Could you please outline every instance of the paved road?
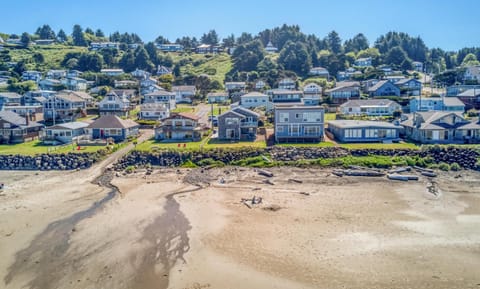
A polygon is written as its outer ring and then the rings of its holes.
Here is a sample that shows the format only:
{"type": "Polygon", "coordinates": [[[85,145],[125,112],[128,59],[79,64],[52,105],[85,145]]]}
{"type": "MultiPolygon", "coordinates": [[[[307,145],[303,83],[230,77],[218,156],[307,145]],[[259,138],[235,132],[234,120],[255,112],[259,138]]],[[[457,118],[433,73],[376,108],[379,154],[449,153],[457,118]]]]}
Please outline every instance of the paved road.
{"type": "Polygon", "coordinates": [[[208,120],[208,114],[209,114],[211,110],[211,106],[207,104],[201,103],[197,105],[197,110],[196,115],[201,118],[200,119],[199,121],[200,123],[209,125],[211,124],[208,120]]]}

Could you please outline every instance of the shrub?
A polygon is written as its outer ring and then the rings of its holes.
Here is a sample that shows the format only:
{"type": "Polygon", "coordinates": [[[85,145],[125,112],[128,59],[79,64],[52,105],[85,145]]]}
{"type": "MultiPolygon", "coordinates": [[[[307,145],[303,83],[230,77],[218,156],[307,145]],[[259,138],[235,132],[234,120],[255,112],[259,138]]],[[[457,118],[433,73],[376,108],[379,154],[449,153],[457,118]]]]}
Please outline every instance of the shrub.
{"type": "Polygon", "coordinates": [[[181,167],[184,168],[197,168],[198,166],[190,160],[185,161],[184,163],[182,163],[181,167]]]}
{"type": "Polygon", "coordinates": [[[218,160],[219,161],[216,161],[211,158],[205,158],[207,159],[203,159],[197,162],[197,165],[202,167],[209,166],[214,166],[221,167],[225,165],[222,161],[218,160]]]}
{"type": "Polygon", "coordinates": [[[457,163],[455,163],[457,162],[453,163],[450,165],[450,169],[453,171],[457,171],[461,170],[461,166],[457,163]]]}
{"type": "Polygon", "coordinates": [[[135,170],[135,166],[128,166],[125,170],[125,172],[129,173],[133,173],[135,170]]]}
{"type": "Polygon", "coordinates": [[[451,169],[450,165],[444,162],[441,162],[438,166],[439,169],[443,171],[449,171],[451,169]]]}

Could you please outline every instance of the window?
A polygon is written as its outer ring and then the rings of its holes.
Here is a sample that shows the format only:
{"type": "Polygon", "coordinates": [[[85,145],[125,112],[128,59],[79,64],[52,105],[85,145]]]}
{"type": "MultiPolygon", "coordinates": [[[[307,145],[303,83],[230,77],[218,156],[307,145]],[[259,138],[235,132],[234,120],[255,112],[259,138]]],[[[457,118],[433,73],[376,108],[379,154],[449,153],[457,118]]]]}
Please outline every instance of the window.
{"type": "Polygon", "coordinates": [[[304,128],[305,134],[306,135],[318,135],[320,131],[320,127],[316,126],[308,126],[304,128]]]}
{"type": "Polygon", "coordinates": [[[288,122],[289,120],[289,113],[279,113],[279,122],[288,122]]]}
{"type": "Polygon", "coordinates": [[[237,118],[226,118],[225,121],[226,125],[237,125],[239,123],[239,119],[237,118]]]}
{"type": "Polygon", "coordinates": [[[282,133],[284,132],[284,127],[282,126],[278,126],[277,128],[277,132],[282,133]]]}
{"type": "Polygon", "coordinates": [[[347,138],[361,138],[362,136],[362,130],[360,129],[346,129],[344,133],[346,139],[347,138]]]}
{"type": "Polygon", "coordinates": [[[305,112],[307,113],[303,113],[303,121],[306,122],[318,122],[322,121],[322,113],[320,112],[305,112]]]}
{"type": "Polygon", "coordinates": [[[296,113],[295,116],[296,119],[298,119],[302,116],[301,115],[300,113],[296,113]]]}

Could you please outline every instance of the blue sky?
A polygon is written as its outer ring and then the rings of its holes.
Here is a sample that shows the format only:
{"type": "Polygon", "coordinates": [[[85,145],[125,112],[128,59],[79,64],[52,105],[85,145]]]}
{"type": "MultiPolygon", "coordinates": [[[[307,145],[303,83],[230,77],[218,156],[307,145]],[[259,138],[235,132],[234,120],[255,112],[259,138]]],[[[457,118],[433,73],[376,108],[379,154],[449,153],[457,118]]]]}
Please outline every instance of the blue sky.
{"type": "Polygon", "coordinates": [[[257,33],[262,30],[286,24],[299,24],[303,32],[323,37],[331,30],[336,30],[344,41],[360,32],[365,34],[372,44],[378,36],[389,31],[399,31],[408,33],[413,36],[421,36],[428,47],[440,47],[446,50],[455,50],[463,47],[480,46],[478,10],[480,12],[480,1],[472,0],[345,0],[336,1],[310,0],[255,0],[223,1],[211,0],[205,1],[183,0],[174,1],[152,0],[79,0],[75,1],[55,0],[28,0],[18,1],[6,0],[1,6],[0,32],[21,34],[24,30],[32,34],[39,25],[48,24],[57,32],[62,27],[69,35],[74,24],[79,24],[83,27],[101,28],[107,35],[115,31],[137,33],[145,41],[151,41],[161,34],[172,41],[181,36],[199,36],[211,29],[215,29],[220,36],[224,37],[232,33],[237,36],[242,32],[257,33]]]}

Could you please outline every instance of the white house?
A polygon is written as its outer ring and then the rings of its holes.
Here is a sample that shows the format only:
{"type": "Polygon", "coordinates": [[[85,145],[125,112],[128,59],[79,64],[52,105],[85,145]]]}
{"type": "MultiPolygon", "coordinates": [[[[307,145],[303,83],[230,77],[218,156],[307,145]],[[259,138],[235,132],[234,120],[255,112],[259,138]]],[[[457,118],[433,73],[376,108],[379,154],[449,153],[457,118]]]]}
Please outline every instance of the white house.
{"type": "Polygon", "coordinates": [[[67,73],[66,70],[49,70],[46,75],[48,77],[46,78],[55,79],[60,79],[66,77],[67,73]]]}
{"type": "Polygon", "coordinates": [[[244,82],[226,82],[225,85],[225,90],[229,92],[236,91],[244,91],[246,87],[246,83],[244,82]]]}
{"type": "Polygon", "coordinates": [[[192,103],[193,99],[196,94],[196,88],[197,87],[193,86],[183,85],[185,86],[173,86],[172,88],[172,92],[176,93],[175,94],[176,103],[192,103]]]}
{"type": "Polygon", "coordinates": [[[120,75],[124,73],[123,69],[101,69],[101,73],[104,74],[105,74],[109,76],[116,76],[120,75]]]}
{"type": "Polygon", "coordinates": [[[170,111],[165,103],[145,103],[140,106],[139,119],[152,120],[161,120],[170,116],[170,111]]]}
{"type": "Polygon", "coordinates": [[[176,94],[172,92],[170,92],[163,90],[158,90],[151,93],[145,94],[143,103],[164,103],[170,110],[175,109],[176,105],[176,94]]]}
{"type": "Polygon", "coordinates": [[[207,96],[208,103],[227,103],[229,99],[229,97],[228,93],[224,92],[211,92],[213,93],[208,93],[207,96]]]}
{"type": "Polygon", "coordinates": [[[251,108],[262,107],[260,106],[266,107],[269,99],[268,95],[262,94],[264,93],[254,92],[250,92],[250,93],[240,96],[240,105],[245,108],[251,108]]]}
{"type": "Polygon", "coordinates": [[[282,89],[293,90],[296,88],[296,83],[293,79],[289,78],[285,78],[281,80],[280,80],[278,85],[278,89],[282,89]]]}
{"type": "Polygon", "coordinates": [[[314,67],[310,69],[309,74],[313,76],[317,76],[327,78],[329,78],[329,73],[327,69],[322,67],[314,67]]]}
{"type": "Polygon", "coordinates": [[[24,71],[22,74],[22,81],[27,81],[31,80],[37,82],[39,82],[42,78],[42,73],[38,71],[24,71]]]}
{"type": "Polygon", "coordinates": [[[303,101],[305,105],[318,105],[322,99],[322,87],[319,85],[315,83],[307,83],[303,88],[304,95],[303,97],[303,101]]]}
{"type": "Polygon", "coordinates": [[[366,57],[368,58],[360,58],[356,60],[355,60],[354,64],[355,66],[364,67],[372,66],[372,58],[370,57],[366,57]]]}
{"type": "Polygon", "coordinates": [[[119,96],[113,92],[109,92],[98,104],[99,110],[99,115],[115,115],[121,117],[127,117],[131,109],[130,102],[126,97],[119,96]]]}
{"type": "Polygon", "coordinates": [[[467,67],[465,72],[464,75],[464,80],[467,81],[475,81],[480,82],[480,65],[474,65],[476,66],[471,66],[467,67]]]}
{"type": "Polygon", "coordinates": [[[270,40],[265,48],[265,51],[268,53],[276,53],[278,50],[278,48],[273,46],[272,42],[270,40]]]}
{"type": "Polygon", "coordinates": [[[393,116],[394,111],[401,111],[401,105],[393,101],[385,99],[364,99],[362,100],[359,99],[355,100],[350,100],[346,102],[339,106],[339,114],[352,116],[353,115],[381,116],[393,116]]]}
{"type": "Polygon", "coordinates": [[[261,89],[265,88],[266,84],[263,80],[260,80],[256,82],[255,85],[255,89],[258,90],[263,90],[261,89]]]}

